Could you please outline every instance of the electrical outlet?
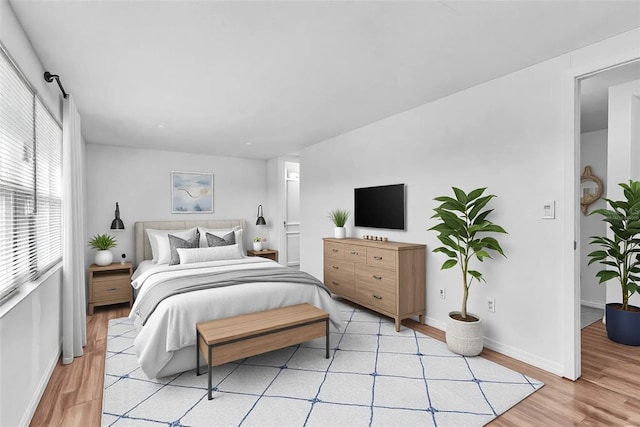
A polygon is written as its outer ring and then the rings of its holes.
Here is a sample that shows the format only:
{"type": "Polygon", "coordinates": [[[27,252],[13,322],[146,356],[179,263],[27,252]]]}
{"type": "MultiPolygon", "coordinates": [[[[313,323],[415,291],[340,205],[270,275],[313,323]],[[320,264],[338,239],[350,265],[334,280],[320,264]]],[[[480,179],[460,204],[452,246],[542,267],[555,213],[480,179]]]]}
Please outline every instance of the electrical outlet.
{"type": "Polygon", "coordinates": [[[495,313],[495,298],[491,297],[492,298],[487,298],[487,308],[489,312],[495,313]]]}
{"type": "Polygon", "coordinates": [[[446,293],[445,288],[439,288],[439,291],[440,299],[446,299],[446,293]]]}

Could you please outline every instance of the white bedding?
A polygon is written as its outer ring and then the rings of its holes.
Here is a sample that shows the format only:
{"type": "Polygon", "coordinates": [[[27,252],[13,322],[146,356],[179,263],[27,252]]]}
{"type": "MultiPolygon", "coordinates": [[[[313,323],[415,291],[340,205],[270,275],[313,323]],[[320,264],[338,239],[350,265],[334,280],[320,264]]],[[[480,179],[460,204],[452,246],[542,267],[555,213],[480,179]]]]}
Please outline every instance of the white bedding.
{"type": "MultiPolygon", "coordinates": [[[[206,272],[228,271],[233,269],[278,268],[283,267],[271,260],[259,257],[246,257],[239,259],[207,262],[194,264],[160,265],[145,261],[140,264],[132,278],[132,285],[139,291],[130,315],[139,331],[134,343],[141,369],[150,378],[155,378],[171,360],[174,353],[192,345],[195,353],[195,326],[197,322],[210,320],[307,302],[329,313],[332,326],[340,330],[342,321],[337,306],[326,291],[317,286],[278,282],[274,283],[260,282],[195,291],[170,297],[161,302],[143,326],[141,318],[136,314],[138,302],[143,299],[147,290],[166,278],[206,272]]],[[[185,369],[194,369],[194,365],[185,369]]]]}

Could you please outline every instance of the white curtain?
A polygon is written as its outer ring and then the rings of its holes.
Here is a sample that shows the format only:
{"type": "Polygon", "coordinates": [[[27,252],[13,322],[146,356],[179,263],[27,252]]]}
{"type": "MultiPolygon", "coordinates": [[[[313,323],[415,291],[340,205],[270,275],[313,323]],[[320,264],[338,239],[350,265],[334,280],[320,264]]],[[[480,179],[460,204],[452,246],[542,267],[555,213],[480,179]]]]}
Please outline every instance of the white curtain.
{"type": "Polygon", "coordinates": [[[63,221],[63,268],[62,301],[62,332],[63,336],[62,357],[63,364],[68,364],[73,362],[74,357],[82,356],[83,348],[86,344],[86,313],[84,248],[85,244],[84,221],[84,142],[81,135],[81,121],[73,98],[70,94],[67,99],[63,100],[63,159],[62,163],[63,187],[62,207],[63,221]]]}

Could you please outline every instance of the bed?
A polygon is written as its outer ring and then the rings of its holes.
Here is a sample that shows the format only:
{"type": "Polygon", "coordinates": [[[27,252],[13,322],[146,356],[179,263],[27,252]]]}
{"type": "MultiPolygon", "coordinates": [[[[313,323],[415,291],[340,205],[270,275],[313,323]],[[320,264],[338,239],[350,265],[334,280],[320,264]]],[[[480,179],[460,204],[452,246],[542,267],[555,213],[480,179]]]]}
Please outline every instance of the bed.
{"type": "Polygon", "coordinates": [[[329,313],[332,328],[340,330],[341,326],[340,311],[323,284],[308,274],[286,268],[272,260],[260,257],[246,257],[243,245],[244,220],[211,220],[204,221],[135,222],[136,268],[131,281],[137,295],[130,314],[137,330],[134,346],[142,371],[150,378],[159,378],[194,369],[195,343],[195,323],[307,302],[329,313]],[[201,250],[188,247],[196,241],[200,247],[209,243],[206,239],[235,239],[235,245],[225,241],[223,248],[201,250]],[[169,257],[171,265],[167,263],[166,250],[171,247],[169,257]],[[192,233],[194,228],[203,232],[194,237],[192,233]],[[168,234],[172,235],[172,244],[168,243],[168,234]],[[182,263],[175,263],[176,253],[182,263]]]}

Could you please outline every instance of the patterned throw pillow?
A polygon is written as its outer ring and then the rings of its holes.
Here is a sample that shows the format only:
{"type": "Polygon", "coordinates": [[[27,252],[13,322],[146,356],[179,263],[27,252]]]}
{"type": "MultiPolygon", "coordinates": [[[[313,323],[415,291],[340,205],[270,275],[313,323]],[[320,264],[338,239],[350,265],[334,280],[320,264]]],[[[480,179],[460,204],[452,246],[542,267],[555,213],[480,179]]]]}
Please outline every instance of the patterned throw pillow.
{"type": "Polygon", "coordinates": [[[170,234],[168,236],[170,247],[171,258],[169,264],[169,265],[173,265],[180,264],[180,259],[179,254],[177,250],[179,248],[198,248],[200,236],[197,231],[196,234],[191,238],[187,240],[181,238],[170,234]]]}
{"type": "Polygon", "coordinates": [[[235,232],[233,230],[221,237],[215,235],[210,233],[206,233],[206,237],[208,245],[208,247],[213,247],[233,245],[236,244],[235,236],[235,232]]]}

